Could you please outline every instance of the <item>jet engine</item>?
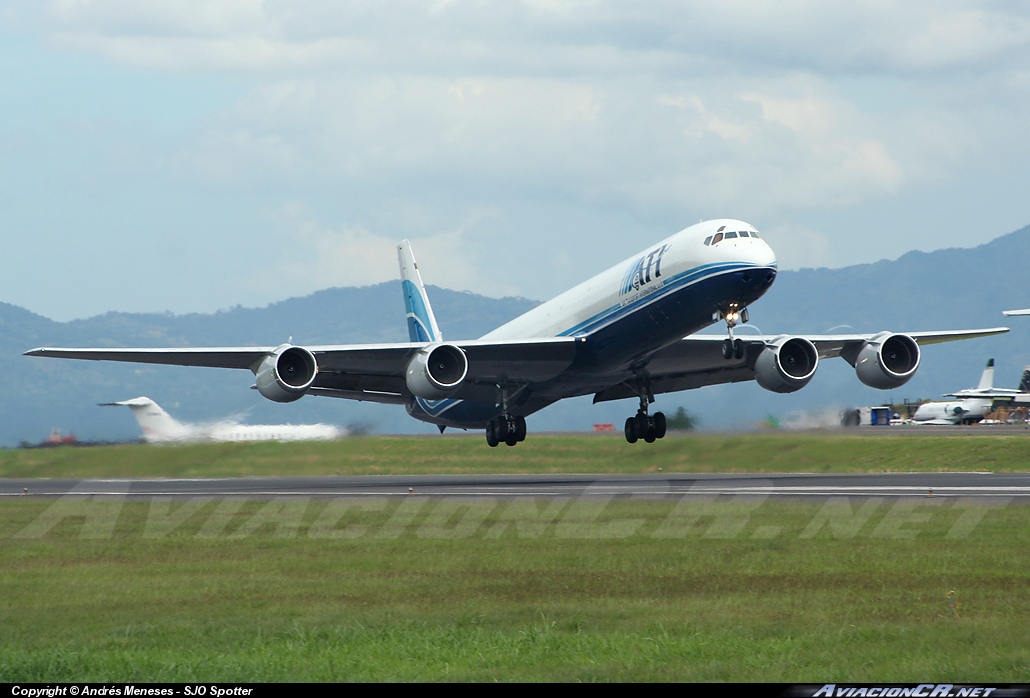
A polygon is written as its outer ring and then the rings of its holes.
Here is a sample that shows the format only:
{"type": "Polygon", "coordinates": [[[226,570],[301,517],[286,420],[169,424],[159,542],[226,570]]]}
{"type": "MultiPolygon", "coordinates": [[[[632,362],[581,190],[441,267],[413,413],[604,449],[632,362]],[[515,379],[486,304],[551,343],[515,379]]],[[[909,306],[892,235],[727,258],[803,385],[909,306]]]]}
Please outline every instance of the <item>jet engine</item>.
{"type": "Polygon", "coordinates": [[[813,343],[806,339],[798,337],[779,339],[766,346],[759,355],[754,366],[756,382],[767,390],[779,393],[791,393],[804,387],[812,378],[818,365],[818,352],[813,343]]]}
{"type": "Polygon", "coordinates": [[[885,332],[872,338],[864,344],[855,361],[856,372],[861,382],[868,386],[879,389],[893,389],[904,385],[916,372],[920,358],[920,351],[917,343],[911,337],[901,334],[891,334],[885,332]]]}
{"type": "Polygon", "coordinates": [[[308,350],[298,346],[282,345],[263,359],[256,370],[256,387],[263,397],[274,401],[285,403],[300,399],[311,386],[318,371],[315,356],[308,350]]]}
{"type": "Polygon", "coordinates": [[[409,362],[405,374],[407,388],[413,395],[426,399],[441,399],[452,395],[462,383],[467,375],[468,363],[466,355],[459,347],[449,344],[437,344],[424,347],[409,362]]]}

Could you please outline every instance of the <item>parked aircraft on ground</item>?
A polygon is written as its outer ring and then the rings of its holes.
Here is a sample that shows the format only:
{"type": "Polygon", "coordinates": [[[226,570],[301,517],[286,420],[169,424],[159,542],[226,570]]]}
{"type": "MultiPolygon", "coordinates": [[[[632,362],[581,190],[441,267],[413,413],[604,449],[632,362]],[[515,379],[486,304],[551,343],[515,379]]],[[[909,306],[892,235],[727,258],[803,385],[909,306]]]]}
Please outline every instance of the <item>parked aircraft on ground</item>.
{"type": "Polygon", "coordinates": [[[1022,381],[1019,389],[993,388],[994,372],[994,358],[988,361],[976,388],[966,389],[943,395],[955,399],[951,401],[935,401],[922,404],[917,409],[912,419],[914,423],[932,425],[971,424],[982,420],[989,414],[995,401],[1001,399],[1011,400],[1017,396],[1025,393],[1030,386],[1029,367],[1025,368],[1022,381]]]}
{"type": "Polygon", "coordinates": [[[146,397],[139,397],[129,400],[101,404],[105,406],[128,406],[140,425],[145,440],[154,443],[204,441],[253,441],[272,440],[283,441],[306,440],[322,440],[340,438],[346,435],[346,431],[337,427],[325,424],[299,425],[284,424],[276,425],[246,425],[233,420],[225,420],[208,424],[191,424],[177,421],[152,400],[146,397]]]}
{"type": "Polygon", "coordinates": [[[407,240],[398,247],[410,343],[297,347],[289,343],[274,347],[93,349],[38,348],[25,353],[35,356],[249,369],[256,375],[256,388],[267,399],[288,403],[309,394],[405,405],[410,415],[440,427],[485,428],[488,443],[514,445],[526,437],[525,417],[561,399],[592,394],[595,402],[637,397],[640,408],[625,423],[626,441],[662,439],[667,425],[663,414],[648,411],[657,394],[752,379],[767,390],[786,394],[801,389],[813,378],[820,359],[840,356],[855,368],[859,380],[872,387],[891,390],[907,382],[918,369],[921,345],[1008,332],[1007,328],[927,332],[796,336],[788,335],[734,337],[733,327],[748,320],[748,306],[767,292],[777,275],[776,255],[754,227],[740,220],[723,219],[699,223],[674,234],[476,340],[444,341],[407,240]],[[695,335],[700,329],[725,322],[726,337],[695,335]]]}

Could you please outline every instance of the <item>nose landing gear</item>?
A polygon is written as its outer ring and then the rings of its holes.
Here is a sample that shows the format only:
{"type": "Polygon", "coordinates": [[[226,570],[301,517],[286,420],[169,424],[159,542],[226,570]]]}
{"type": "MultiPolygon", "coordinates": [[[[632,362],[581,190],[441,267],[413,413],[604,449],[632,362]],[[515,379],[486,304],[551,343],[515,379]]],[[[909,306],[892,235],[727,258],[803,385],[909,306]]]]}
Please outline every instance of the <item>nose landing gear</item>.
{"type": "Polygon", "coordinates": [[[725,360],[735,359],[739,360],[743,358],[746,348],[742,340],[733,336],[733,328],[738,324],[747,324],[749,317],[747,308],[738,309],[733,305],[726,313],[718,313],[727,324],[728,338],[722,341],[722,354],[725,360]]]}

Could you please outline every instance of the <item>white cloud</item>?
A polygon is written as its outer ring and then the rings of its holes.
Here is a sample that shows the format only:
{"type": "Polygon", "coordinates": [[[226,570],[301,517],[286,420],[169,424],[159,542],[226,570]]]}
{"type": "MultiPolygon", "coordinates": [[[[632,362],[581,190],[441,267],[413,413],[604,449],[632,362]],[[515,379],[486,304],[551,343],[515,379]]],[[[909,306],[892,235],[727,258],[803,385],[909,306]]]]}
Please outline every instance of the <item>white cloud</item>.
{"type": "MultiPolygon", "coordinates": [[[[66,140],[53,148],[53,162],[65,163],[76,151],[97,190],[125,188],[123,180],[103,181],[109,160],[83,144],[109,143],[111,152],[143,153],[116,174],[136,180],[164,204],[165,219],[241,251],[276,249],[284,234],[307,254],[280,269],[291,285],[367,283],[396,277],[392,252],[397,237],[414,236],[420,257],[440,248],[441,282],[492,294],[514,292],[539,298],[561,290],[601,264],[702,217],[737,216],[776,233],[782,224],[781,262],[790,267],[831,264],[919,242],[891,240],[889,231],[847,215],[887,207],[899,219],[907,196],[974,180],[995,191],[1023,173],[1030,143],[1023,135],[1030,102],[1030,10],[1018,3],[915,0],[901,5],[875,0],[833,4],[812,0],[728,0],[721,2],[578,0],[481,0],[358,2],[322,0],[56,0],[41,17],[30,2],[15,3],[19,26],[35,22],[50,42],[27,42],[60,59],[29,61],[23,84],[49,85],[50,67],[86,56],[66,84],[26,93],[33,99],[11,100],[23,122],[33,124],[39,105],[60,117],[39,127],[39,143],[59,128],[66,140]],[[261,210],[280,210],[288,201],[304,201],[307,213],[261,219],[261,210]],[[104,105],[88,127],[74,127],[81,104],[104,105]],[[186,224],[174,218],[188,210],[205,211],[186,224]]],[[[126,217],[124,239],[148,227],[149,203],[126,207],[82,187],[84,201],[126,217]]],[[[973,243],[945,214],[933,228],[933,245],[973,243]]],[[[49,191],[69,189],[40,164],[49,191]]],[[[240,275],[253,268],[253,256],[237,262],[240,275]]]]}
{"type": "Polygon", "coordinates": [[[1007,61],[1030,44],[1030,22],[1022,5],[991,2],[910,1],[902,5],[874,0],[829,4],[815,0],[776,1],[728,0],[719,3],[658,1],[643,5],[626,1],[566,2],[457,0],[440,4],[399,0],[385,4],[319,0],[279,2],[251,0],[59,0],[51,5],[51,22],[62,40],[137,65],[194,70],[347,67],[350,60],[363,59],[362,70],[434,71],[473,66],[485,72],[544,71],[554,74],[655,71],[682,72],[700,60],[728,65],[759,65],[821,70],[925,72],[964,66],[980,69],[1007,61]]]}
{"type": "MultiPolygon", "coordinates": [[[[321,226],[302,202],[292,202],[271,214],[290,242],[279,247],[278,260],[251,283],[256,287],[297,295],[328,287],[369,285],[400,278],[396,248],[401,238],[371,231],[360,224],[331,229],[321,226]]],[[[478,228],[490,222],[491,212],[483,211],[470,217],[458,227],[410,239],[424,282],[459,290],[473,288],[485,290],[491,295],[498,296],[514,293],[514,288],[486,277],[479,257],[480,247],[475,241],[478,228]]]]}

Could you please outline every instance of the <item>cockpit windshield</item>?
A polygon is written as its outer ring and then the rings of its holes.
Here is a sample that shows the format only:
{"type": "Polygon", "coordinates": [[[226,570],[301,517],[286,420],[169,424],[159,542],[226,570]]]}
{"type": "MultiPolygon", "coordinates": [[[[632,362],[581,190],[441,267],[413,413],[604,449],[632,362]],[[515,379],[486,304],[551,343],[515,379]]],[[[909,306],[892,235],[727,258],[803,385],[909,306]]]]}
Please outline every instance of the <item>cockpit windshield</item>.
{"type": "Polygon", "coordinates": [[[724,240],[744,238],[761,238],[757,231],[735,231],[723,232],[721,230],[713,236],[706,237],[703,244],[706,246],[714,245],[724,240]]]}

